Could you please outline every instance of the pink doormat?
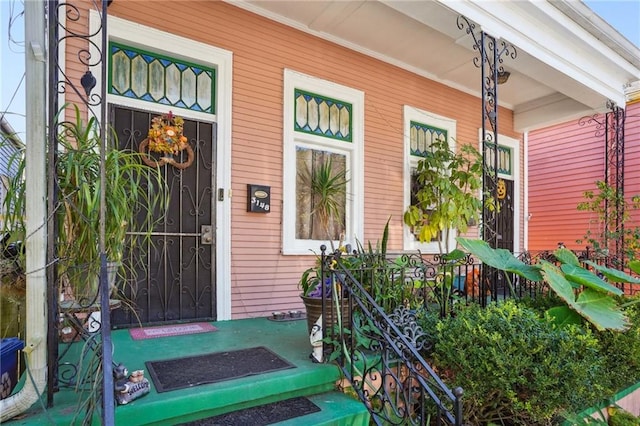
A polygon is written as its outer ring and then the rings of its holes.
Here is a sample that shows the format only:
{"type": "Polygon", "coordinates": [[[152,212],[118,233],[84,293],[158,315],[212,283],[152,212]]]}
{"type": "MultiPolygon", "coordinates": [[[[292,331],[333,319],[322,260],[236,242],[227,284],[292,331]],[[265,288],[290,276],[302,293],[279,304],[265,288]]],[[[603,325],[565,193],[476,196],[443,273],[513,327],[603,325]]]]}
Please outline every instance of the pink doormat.
{"type": "Polygon", "coordinates": [[[151,339],[164,337],[203,333],[217,331],[217,328],[209,323],[203,322],[197,323],[179,324],[164,326],[134,328],[129,330],[131,337],[135,340],[151,339]]]}

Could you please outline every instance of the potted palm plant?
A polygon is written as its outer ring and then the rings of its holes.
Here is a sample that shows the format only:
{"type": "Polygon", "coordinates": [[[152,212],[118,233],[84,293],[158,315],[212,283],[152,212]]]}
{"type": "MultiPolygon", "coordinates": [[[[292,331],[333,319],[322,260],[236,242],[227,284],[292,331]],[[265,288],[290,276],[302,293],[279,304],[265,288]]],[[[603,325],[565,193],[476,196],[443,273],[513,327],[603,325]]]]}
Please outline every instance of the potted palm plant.
{"type": "MultiPolygon", "coordinates": [[[[120,150],[115,135],[110,135],[103,165],[100,150],[101,140],[97,122],[94,117],[85,120],[78,108],[74,107],[74,119],[60,123],[58,137],[58,153],[55,165],[55,184],[57,191],[57,204],[55,208],[55,217],[57,221],[57,266],[62,309],[78,309],[97,303],[99,277],[101,265],[99,241],[101,184],[100,174],[102,165],[106,172],[105,201],[105,248],[108,264],[115,265],[114,272],[121,268],[124,252],[136,247],[150,235],[150,231],[155,221],[163,215],[157,212],[166,206],[166,193],[162,173],[158,167],[150,167],[143,162],[143,154],[128,150],[120,150]]],[[[18,173],[9,183],[4,203],[5,211],[3,232],[11,232],[11,240],[24,241],[24,213],[25,185],[22,173],[18,173]]],[[[24,158],[19,156],[19,171],[23,171],[24,158]]]]}
{"type": "MultiPolygon", "coordinates": [[[[346,170],[343,165],[333,162],[332,157],[323,155],[316,161],[307,162],[300,164],[297,180],[300,196],[311,205],[312,223],[317,223],[316,230],[312,234],[324,236],[330,243],[334,252],[333,241],[343,233],[343,226],[344,210],[348,180],[346,170]]],[[[329,265],[321,265],[321,256],[317,256],[316,264],[303,272],[299,284],[302,291],[301,297],[306,309],[309,334],[320,315],[324,313],[325,323],[330,324],[335,320],[331,302],[332,295],[343,301],[332,290],[332,284],[329,274],[329,265]]],[[[342,310],[344,316],[346,306],[343,302],[342,310]]]]}
{"type": "MultiPolygon", "coordinates": [[[[56,163],[56,173],[59,204],[57,211],[58,224],[59,273],[66,294],[71,293],[73,302],[83,304],[92,303],[97,294],[97,286],[100,268],[99,237],[101,182],[100,178],[101,158],[99,150],[100,139],[95,118],[90,118],[85,122],[76,106],[75,120],[62,123],[58,141],[60,148],[56,163]]],[[[119,150],[116,136],[112,133],[108,139],[109,143],[105,153],[104,166],[106,176],[104,189],[106,210],[104,221],[105,231],[105,250],[109,265],[114,273],[121,266],[125,251],[138,247],[141,240],[148,237],[155,221],[160,217],[157,211],[165,207],[165,194],[163,177],[158,167],[150,167],[143,162],[143,154],[129,150],[119,150]]]]}

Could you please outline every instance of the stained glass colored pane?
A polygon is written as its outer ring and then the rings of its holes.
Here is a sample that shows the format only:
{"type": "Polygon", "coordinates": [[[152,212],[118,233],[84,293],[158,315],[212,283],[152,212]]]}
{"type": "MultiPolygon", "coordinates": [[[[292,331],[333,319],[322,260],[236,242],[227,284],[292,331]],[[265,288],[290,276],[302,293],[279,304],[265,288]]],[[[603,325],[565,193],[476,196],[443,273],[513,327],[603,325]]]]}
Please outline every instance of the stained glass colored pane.
{"type": "Polygon", "coordinates": [[[295,111],[294,130],[298,132],[309,133],[347,142],[352,142],[352,118],[353,108],[352,104],[316,94],[295,89],[294,95],[295,99],[295,111]]]}
{"type": "Polygon", "coordinates": [[[431,153],[431,147],[433,142],[440,139],[447,140],[448,135],[447,130],[412,121],[410,123],[410,135],[409,133],[410,141],[410,153],[412,156],[425,157],[431,153]]]}
{"type": "Polygon", "coordinates": [[[215,99],[210,95],[212,92],[212,79],[213,71],[207,71],[199,74],[197,78],[197,103],[201,111],[208,111],[212,110],[212,103],[215,99]]]}
{"type": "Polygon", "coordinates": [[[164,104],[215,114],[215,82],[216,76],[215,69],[194,64],[159,54],[111,42],[109,48],[110,53],[108,90],[111,94],[164,104]]]}
{"type": "MultiPolygon", "coordinates": [[[[498,173],[511,176],[513,172],[512,167],[512,149],[506,146],[498,145],[498,173]]],[[[490,169],[494,169],[495,159],[495,144],[488,142],[485,144],[486,154],[485,161],[490,169]]]]}
{"type": "Polygon", "coordinates": [[[112,55],[112,70],[111,93],[122,94],[126,92],[131,87],[130,78],[130,67],[131,65],[130,60],[122,50],[112,55]]]}
{"type": "Polygon", "coordinates": [[[195,103],[197,98],[196,87],[196,77],[194,72],[190,69],[185,69],[182,74],[182,99],[187,106],[189,107],[195,103]]]}

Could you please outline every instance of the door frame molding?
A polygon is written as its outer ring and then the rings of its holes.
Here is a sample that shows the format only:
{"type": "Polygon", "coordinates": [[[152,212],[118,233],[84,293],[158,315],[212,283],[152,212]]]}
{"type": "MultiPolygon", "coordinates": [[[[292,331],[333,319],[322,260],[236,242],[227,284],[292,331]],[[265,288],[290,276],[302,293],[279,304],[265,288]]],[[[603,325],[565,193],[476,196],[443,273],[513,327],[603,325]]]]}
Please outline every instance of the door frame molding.
{"type": "MultiPolygon", "coordinates": [[[[215,253],[216,277],[216,320],[230,320],[231,317],[231,168],[224,166],[231,164],[232,92],[232,71],[233,57],[232,52],[113,16],[108,16],[107,39],[121,42],[130,45],[166,53],[177,58],[182,58],[216,68],[215,94],[216,114],[209,114],[115,95],[107,94],[106,102],[149,111],[150,109],[166,114],[170,109],[184,117],[204,122],[216,122],[216,158],[212,159],[217,164],[215,168],[217,187],[212,189],[212,203],[216,206],[215,253]],[[219,191],[224,194],[222,202],[218,199],[219,191]]],[[[91,9],[90,18],[90,30],[93,35],[100,26],[100,15],[91,9]]],[[[102,78],[100,65],[91,70],[100,88],[102,78]]],[[[96,46],[101,46],[99,31],[95,36],[96,46]]],[[[105,60],[108,60],[108,47],[104,46],[105,60]]],[[[92,45],[91,55],[100,55],[92,45]]],[[[100,118],[100,110],[96,109],[97,118],[100,118]]]]}
{"type": "MultiPolygon", "coordinates": [[[[514,228],[513,249],[514,253],[518,253],[522,252],[520,233],[522,205],[521,194],[521,184],[523,180],[521,174],[521,157],[520,140],[498,133],[498,144],[512,149],[513,157],[512,156],[513,166],[513,171],[511,176],[500,173],[498,173],[498,177],[514,182],[514,215],[513,224],[514,228]]],[[[478,128],[479,138],[478,136],[479,143],[478,147],[481,153],[483,152],[482,147],[482,128],[478,128]]]]}

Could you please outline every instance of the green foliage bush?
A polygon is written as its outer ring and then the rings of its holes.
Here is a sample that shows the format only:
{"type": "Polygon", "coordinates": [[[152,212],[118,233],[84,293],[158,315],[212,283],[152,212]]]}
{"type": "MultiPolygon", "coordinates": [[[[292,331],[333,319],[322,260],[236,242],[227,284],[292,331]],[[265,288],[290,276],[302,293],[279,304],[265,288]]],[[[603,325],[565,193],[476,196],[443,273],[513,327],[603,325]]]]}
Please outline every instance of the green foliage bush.
{"type": "Polygon", "coordinates": [[[507,301],[500,304],[491,304],[485,308],[474,305],[459,308],[454,316],[443,319],[436,324],[433,350],[427,356],[450,387],[460,386],[464,389],[463,404],[465,422],[475,425],[494,423],[498,424],[541,425],[554,424],[563,413],[577,412],[596,403],[608,391],[602,381],[606,364],[600,355],[600,344],[591,330],[572,325],[559,328],[530,308],[518,304],[514,301],[507,301]]]}
{"type": "Polygon", "coordinates": [[[629,319],[631,326],[626,332],[603,331],[594,333],[600,343],[600,351],[604,360],[605,366],[607,373],[605,378],[607,386],[615,392],[628,387],[636,383],[640,382],[640,302],[640,295],[637,295],[632,298],[621,299],[621,305],[628,305],[624,310],[629,319]]]}

